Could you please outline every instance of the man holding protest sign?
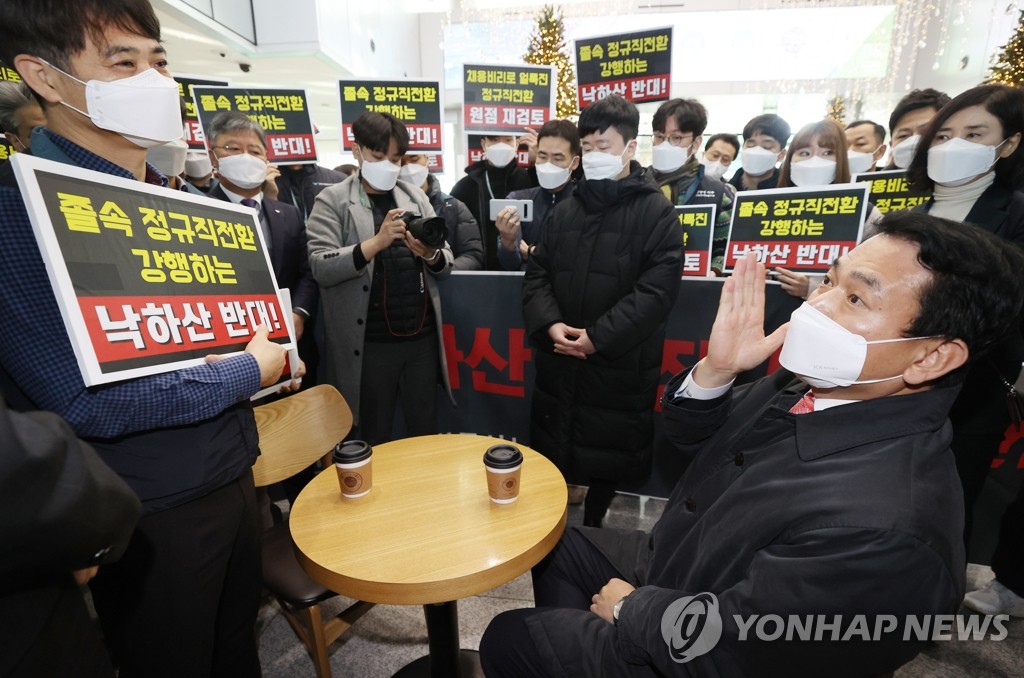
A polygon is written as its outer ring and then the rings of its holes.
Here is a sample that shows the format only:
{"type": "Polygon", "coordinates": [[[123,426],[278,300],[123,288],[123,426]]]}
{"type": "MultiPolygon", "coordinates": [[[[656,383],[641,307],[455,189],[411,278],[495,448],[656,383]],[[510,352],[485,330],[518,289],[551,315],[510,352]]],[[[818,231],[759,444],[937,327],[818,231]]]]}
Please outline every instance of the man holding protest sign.
{"type": "MultiPolygon", "coordinates": [[[[0,328],[0,374],[4,395],[15,402],[58,412],[123,477],[142,500],[144,514],[121,562],[103,566],[92,584],[95,605],[121,676],[159,676],[260,675],[253,628],[259,604],[260,580],[258,520],[250,468],[258,452],[258,436],[248,398],[261,387],[275,382],[284,368],[285,349],[267,340],[267,328],[258,329],[241,356],[208,356],[206,365],[86,388],[21,195],[11,174],[0,178],[0,302],[5,321],[0,328]]],[[[24,3],[0,1],[0,61],[15,67],[43,105],[49,125],[32,133],[33,156],[160,186],[164,179],[145,163],[146,148],[182,136],[177,84],[168,77],[158,18],[147,0],[55,0],[43,3],[24,3]]]]}

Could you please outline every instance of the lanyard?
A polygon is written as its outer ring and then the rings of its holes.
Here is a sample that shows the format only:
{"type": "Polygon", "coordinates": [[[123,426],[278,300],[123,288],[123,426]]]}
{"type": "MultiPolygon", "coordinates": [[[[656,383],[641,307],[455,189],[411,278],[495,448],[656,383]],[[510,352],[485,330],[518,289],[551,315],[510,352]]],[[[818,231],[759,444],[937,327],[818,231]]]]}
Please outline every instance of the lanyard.
{"type": "Polygon", "coordinates": [[[489,177],[489,174],[485,168],[484,172],[485,176],[485,181],[489,196],[490,199],[494,200],[494,193],[492,189],[491,184],[489,177]]]}

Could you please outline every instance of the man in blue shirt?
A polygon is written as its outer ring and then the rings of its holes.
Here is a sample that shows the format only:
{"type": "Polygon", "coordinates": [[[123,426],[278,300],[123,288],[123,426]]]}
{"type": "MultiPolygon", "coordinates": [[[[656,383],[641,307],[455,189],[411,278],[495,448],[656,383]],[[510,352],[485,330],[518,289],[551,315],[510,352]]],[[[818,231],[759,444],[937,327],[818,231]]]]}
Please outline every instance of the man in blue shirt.
{"type": "MultiPolygon", "coordinates": [[[[285,349],[268,341],[265,329],[257,332],[243,354],[232,357],[209,356],[206,365],[86,389],[18,188],[10,172],[0,178],[0,312],[0,384],[8,401],[58,412],[140,496],[144,514],[120,562],[103,567],[91,584],[96,609],[121,676],[260,675],[253,628],[259,604],[260,574],[258,521],[250,468],[258,452],[258,436],[248,398],[282,372],[285,349]]],[[[148,0],[57,0],[46,3],[0,3],[0,61],[14,67],[42,104],[49,123],[32,133],[32,155],[159,186],[167,180],[144,161],[147,147],[181,136],[176,86],[168,76],[159,23],[148,0]]]]}

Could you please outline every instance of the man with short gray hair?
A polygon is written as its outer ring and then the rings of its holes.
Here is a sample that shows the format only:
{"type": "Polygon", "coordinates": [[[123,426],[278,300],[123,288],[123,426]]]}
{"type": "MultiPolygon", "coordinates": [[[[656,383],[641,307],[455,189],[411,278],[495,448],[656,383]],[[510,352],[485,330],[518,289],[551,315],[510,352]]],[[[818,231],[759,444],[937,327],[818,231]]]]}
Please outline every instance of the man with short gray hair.
{"type": "Polygon", "coordinates": [[[0,132],[4,133],[8,142],[19,152],[23,152],[29,148],[31,131],[38,126],[46,125],[46,118],[39,104],[28,87],[22,82],[11,82],[5,81],[0,83],[0,132]]]}
{"type": "MultiPolygon", "coordinates": [[[[209,197],[245,205],[257,210],[261,227],[279,287],[290,290],[297,339],[301,340],[306,322],[316,310],[319,294],[316,282],[312,276],[307,251],[307,240],[303,219],[296,208],[265,194],[268,185],[276,188],[267,159],[265,132],[260,125],[242,113],[233,111],[217,114],[205,132],[208,141],[211,161],[219,176],[219,183],[208,192],[209,197]]],[[[300,352],[304,357],[308,354],[300,347],[300,352]]]]}

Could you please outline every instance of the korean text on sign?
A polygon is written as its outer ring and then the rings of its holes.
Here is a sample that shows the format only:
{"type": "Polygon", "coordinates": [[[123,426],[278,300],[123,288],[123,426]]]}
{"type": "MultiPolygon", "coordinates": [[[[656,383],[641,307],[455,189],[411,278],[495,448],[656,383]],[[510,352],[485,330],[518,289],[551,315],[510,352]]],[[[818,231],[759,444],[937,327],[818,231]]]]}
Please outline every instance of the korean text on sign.
{"type": "Polygon", "coordinates": [[[464,65],[464,91],[463,120],[466,130],[472,132],[496,132],[507,131],[514,134],[522,133],[524,127],[537,127],[548,121],[553,115],[554,100],[553,91],[554,79],[551,67],[525,66],[511,66],[507,67],[464,65]]]}
{"type": "Polygon", "coordinates": [[[746,192],[738,195],[733,210],[733,217],[726,254],[726,269],[734,266],[737,259],[753,253],[766,265],[784,267],[807,273],[827,270],[835,259],[854,247],[859,239],[866,210],[868,185],[860,183],[827,186],[815,188],[796,188],[746,192]]]}

